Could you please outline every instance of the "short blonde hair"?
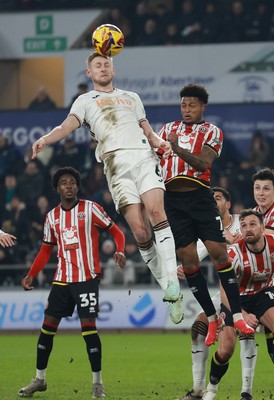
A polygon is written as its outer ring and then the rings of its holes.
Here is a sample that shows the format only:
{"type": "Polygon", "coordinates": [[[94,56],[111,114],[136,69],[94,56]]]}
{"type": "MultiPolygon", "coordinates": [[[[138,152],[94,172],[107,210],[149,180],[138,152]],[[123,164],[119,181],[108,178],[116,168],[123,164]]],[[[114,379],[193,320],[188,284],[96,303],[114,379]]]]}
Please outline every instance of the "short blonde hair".
{"type": "Polygon", "coordinates": [[[89,65],[92,61],[94,58],[99,57],[103,57],[111,61],[112,61],[112,58],[108,57],[109,56],[102,55],[96,52],[92,52],[89,56],[86,61],[87,65],[89,65]]]}

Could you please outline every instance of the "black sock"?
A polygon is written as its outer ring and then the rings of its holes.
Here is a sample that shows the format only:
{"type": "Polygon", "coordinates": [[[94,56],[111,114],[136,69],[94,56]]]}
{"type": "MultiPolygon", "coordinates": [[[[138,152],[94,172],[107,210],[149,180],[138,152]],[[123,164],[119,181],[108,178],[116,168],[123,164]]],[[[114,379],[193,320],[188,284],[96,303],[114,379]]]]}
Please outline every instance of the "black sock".
{"type": "Polygon", "coordinates": [[[189,272],[185,271],[185,275],[187,280],[188,285],[193,294],[203,309],[206,315],[209,316],[214,315],[216,312],[214,305],[212,301],[208,290],[206,281],[203,274],[202,273],[200,268],[198,268],[193,272],[192,270],[189,274],[189,272]]]}
{"type": "Polygon", "coordinates": [[[218,354],[218,352],[216,352],[213,356],[211,361],[210,378],[210,383],[214,385],[218,384],[223,376],[226,372],[229,366],[229,361],[225,362],[226,363],[223,362],[218,354]]]}
{"type": "Polygon", "coordinates": [[[225,291],[228,301],[229,302],[232,314],[241,313],[241,311],[239,289],[234,269],[230,262],[228,264],[217,267],[218,274],[222,285],[225,291]]]}
{"type": "Polygon", "coordinates": [[[90,326],[84,325],[86,326],[82,326],[82,334],[84,339],[86,343],[86,347],[92,371],[97,372],[101,371],[102,351],[101,343],[100,338],[94,325],[90,326]]]}
{"type": "Polygon", "coordinates": [[[53,340],[56,333],[56,329],[49,331],[48,332],[49,327],[44,324],[43,325],[38,341],[37,346],[37,357],[36,368],[40,370],[43,370],[47,368],[48,362],[53,346],[53,340]]]}
{"type": "Polygon", "coordinates": [[[273,363],[274,363],[274,334],[266,327],[264,328],[265,332],[265,335],[266,341],[268,352],[273,363]]]}

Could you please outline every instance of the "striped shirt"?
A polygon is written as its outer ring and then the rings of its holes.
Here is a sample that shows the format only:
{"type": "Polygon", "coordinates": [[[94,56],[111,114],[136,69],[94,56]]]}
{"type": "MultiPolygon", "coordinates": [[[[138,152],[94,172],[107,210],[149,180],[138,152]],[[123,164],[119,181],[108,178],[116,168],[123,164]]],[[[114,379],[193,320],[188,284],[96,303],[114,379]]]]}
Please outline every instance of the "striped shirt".
{"type": "MultiPolygon", "coordinates": [[[[270,229],[273,230],[273,235],[274,233],[274,202],[271,207],[263,214],[263,223],[266,229],[270,229]]],[[[253,209],[255,210],[259,212],[260,212],[259,206],[257,206],[253,209]]]]}
{"type": "MultiPolygon", "coordinates": [[[[182,121],[175,121],[170,123],[165,124],[159,132],[159,136],[164,140],[168,140],[169,134],[172,133],[179,135],[178,145],[182,148],[194,154],[200,154],[204,146],[209,146],[217,155],[219,157],[222,149],[223,139],[223,131],[214,125],[207,122],[192,125],[186,124],[182,121]]],[[[203,186],[210,188],[210,168],[203,172],[197,170],[177,155],[176,153],[172,152],[172,155],[167,159],[163,157],[161,161],[162,173],[166,184],[167,183],[175,179],[185,179],[197,182],[203,186]]],[[[158,153],[162,154],[163,153],[160,149],[158,153]]]]}
{"type": "Polygon", "coordinates": [[[54,281],[69,283],[86,281],[91,279],[101,272],[99,256],[99,228],[109,228],[113,223],[102,207],[96,203],[88,200],[79,200],[77,204],[70,210],[65,210],[59,205],[50,211],[47,215],[45,220],[43,242],[52,245],[57,245],[57,250],[58,263],[56,272],[54,277],[54,281]]]}
{"type": "Polygon", "coordinates": [[[250,251],[242,239],[230,246],[228,254],[231,259],[233,267],[234,267],[238,281],[241,296],[242,295],[252,295],[263,289],[273,286],[274,258],[274,235],[265,234],[265,246],[262,252],[256,253],[250,251]]]}

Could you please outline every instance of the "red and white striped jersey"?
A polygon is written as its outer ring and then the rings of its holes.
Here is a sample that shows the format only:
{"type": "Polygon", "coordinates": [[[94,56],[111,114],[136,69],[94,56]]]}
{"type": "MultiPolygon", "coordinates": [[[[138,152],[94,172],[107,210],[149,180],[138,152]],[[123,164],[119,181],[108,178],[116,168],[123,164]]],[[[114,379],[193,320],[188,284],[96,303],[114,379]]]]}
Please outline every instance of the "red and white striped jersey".
{"type": "MultiPolygon", "coordinates": [[[[204,146],[209,146],[217,155],[219,157],[222,149],[223,139],[223,131],[211,123],[206,122],[190,125],[181,120],[168,123],[163,126],[158,135],[164,140],[168,140],[169,134],[172,133],[179,135],[178,144],[181,148],[185,149],[194,154],[200,154],[204,146]]],[[[162,157],[161,161],[162,173],[166,184],[173,179],[186,179],[198,182],[200,184],[206,187],[210,187],[210,168],[203,172],[197,170],[186,162],[176,154],[172,152],[171,156],[167,158],[162,157]]],[[[163,155],[163,150],[159,148],[158,152],[163,155]]]]}
{"type": "Polygon", "coordinates": [[[252,295],[263,289],[273,286],[274,260],[274,235],[265,234],[265,246],[262,252],[258,253],[251,252],[242,239],[230,246],[228,254],[231,259],[233,267],[234,267],[238,281],[241,296],[242,295],[252,295]]]}
{"type": "MultiPolygon", "coordinates": [[[[273,235],[274,233],[274,202],[271,207],[263,214],[263,223],[266,229],[270,229],[273,230],[273,235]]],[[[260,212],[259,206],[257,206],[253,209],[260,212]]]]}
{"type": "Polygon", "coordinates": [[[101,271],[99,255],[99,228],[107,228],[111,226],[113,222],[101,206],[94,202],[87,200],[79,200],[77,204],[70,210],[65,210],[59,205],[50,211],[47,215],[45,220],[43,242],[52,245],[57,245],[57,251],[58,263],[56,272],[54,277],[54,281],[70,283],[87,281],[95,277],[101,271]]]}

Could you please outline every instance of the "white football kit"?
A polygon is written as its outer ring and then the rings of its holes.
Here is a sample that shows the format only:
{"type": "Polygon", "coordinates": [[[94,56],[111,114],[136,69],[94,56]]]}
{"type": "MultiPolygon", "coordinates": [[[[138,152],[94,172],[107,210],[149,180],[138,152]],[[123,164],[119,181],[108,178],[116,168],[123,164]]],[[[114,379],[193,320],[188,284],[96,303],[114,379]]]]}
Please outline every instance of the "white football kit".
{"type": "Polygon", "coordinates": [[[88,127],[94,139],[97,143],[96,154],[97,161],[104,161],[104,170],[113,199],[117,210],[126,205],[133,204],[141,202],[140,195],[154,188],[160,188],[164,190],[164,184],[158,166],[158,160],[145,135],[139,124],[147,119],[144,108],[140,98],[136,93],[117,89],[115,89],[111,92],[104,92],[93,90],[78,97],[73,104],[70,111],[70,115],[74,115],[80,122],[88,127]]]}

